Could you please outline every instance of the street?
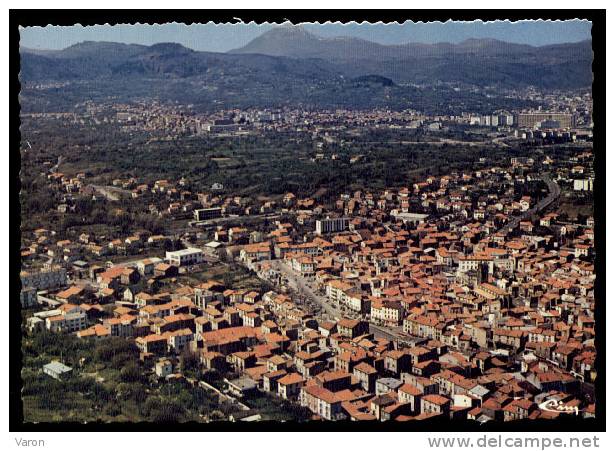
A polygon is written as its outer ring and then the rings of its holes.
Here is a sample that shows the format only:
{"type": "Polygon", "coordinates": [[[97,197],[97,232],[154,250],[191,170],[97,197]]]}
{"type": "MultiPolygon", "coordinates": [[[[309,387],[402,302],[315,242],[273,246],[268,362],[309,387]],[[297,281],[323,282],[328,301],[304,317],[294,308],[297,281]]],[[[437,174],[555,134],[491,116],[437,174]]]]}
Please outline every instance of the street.
{"type": "Polygon", "coordinates": [[[117,187],[94,185],[89,185],[95,190],[106,198],[111,201],[119,201],[121,195],[130,196],[132,192],[117,187]]]}
{"type": "MultiPolygon", "coordinates": [[[[320,307],[331,319],[336,318],[341,318],[345,315],[328,301],[324,296],[317,294],[307,281],[300,275],[295,272],[280,260],[272,260],[268,262],[271,263],[272,267],[280,272],[288,279],[290,283],[294,285],[299,293],[309,299],[320,307]]],[[[401,326],[395,328],[384,326],[380,326],[370,323],[370,331],[374,336],[391,340],[404,340],[408,337],[403,334],[401,326]]]]}
{"type": "Polygon", "coordinates": [[[528,210],[521,215],[516,217],[505,225],[496,231],[495,234],[512,231],[518,226],[520,222],[529,219],[534,214],[543,210],[556,200],[560,196],[561,190],[558,184],[551,179],[546,175],[544,175],[540,178],[546,183],[549,190],[549,195],[540,201],[532,208],[528,210]]]}
{"type": "Polygon", "coordinates": [[[296,288],[299,293],[309,299],[320,307],[328,315],[332,318],[338,317],[339,319],[342,315],[341,312],[334,308],[323,296],[319,295],[310,287],[308,282],[300,275],[295,272],[280,260],[271,260],[270,262],[273,268],[283,274],[296,288]]]}

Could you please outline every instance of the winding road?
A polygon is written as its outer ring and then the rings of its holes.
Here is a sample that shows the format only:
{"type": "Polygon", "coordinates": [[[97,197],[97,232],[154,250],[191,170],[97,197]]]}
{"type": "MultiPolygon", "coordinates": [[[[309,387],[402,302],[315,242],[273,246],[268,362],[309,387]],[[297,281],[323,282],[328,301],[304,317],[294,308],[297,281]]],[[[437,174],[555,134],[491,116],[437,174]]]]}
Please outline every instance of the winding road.
{"type": "Polygon", "coordinates": [[[561,194],[561,190],[558,184],[546,175],[544,175],[540,178],[546,183],[549,190],[549,195],[540,201],[532,208],[528,210],[521,215],[518,216],[496,231],[495,233],[509,233],[517,227],[521,221],[524,221],[530,218],[534,214],[543,210],[553,203],[561,194]]]}

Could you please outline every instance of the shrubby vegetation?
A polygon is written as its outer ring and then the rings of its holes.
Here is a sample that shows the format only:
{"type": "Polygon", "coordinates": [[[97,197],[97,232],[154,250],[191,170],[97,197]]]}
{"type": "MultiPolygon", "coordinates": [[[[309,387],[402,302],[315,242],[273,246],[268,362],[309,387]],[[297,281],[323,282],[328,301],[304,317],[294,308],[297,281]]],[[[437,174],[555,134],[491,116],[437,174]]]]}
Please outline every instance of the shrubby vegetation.
{"type": "MultiPolygon", "coordinates": [[[[138,351],[132,343],[120,338],[92,339],[81,340],[72,335],[43,333],[23,336],[22,398],[24,405],[24,418],[26,422],[69,421],[138,421],[161,422],[206,421],[228,420],[229,415],[240,410],[239,406],[218,399],[217,395],[185,380],[160,382],[139,360],[138,351]],[[42,366],[52,360],[61,358],[64,363],[74,368],[72,375],[63,381],[56,380],[42,373],[42,366]]],[[[244,401],[265,419],[302,421],[309,418],[309,411],[299,406],[265,394],[258,394],[244,401]]],[[[224,375],[214,371],[200,372],[194,355],[186,351],[179,359],[179,368],[189,376],[196,377],[222,389],[224,375]]]]}
{"type": "Polygon", "coordinates": [[[215,396],[199,387],[195,387],[185,382],[160,382],[140,363],[138,352],[134,344],[119,338],[110,338],[99,340],[81,340],[72,335],[43,333],[23,337],[22,395],[25,421],[116,421],[203,421],[203,416],[220,408],[215,396]],[[72,376],[61,382],[42,373],[42,366],[52,360],[61,359],[74,370],[72,376]]]}

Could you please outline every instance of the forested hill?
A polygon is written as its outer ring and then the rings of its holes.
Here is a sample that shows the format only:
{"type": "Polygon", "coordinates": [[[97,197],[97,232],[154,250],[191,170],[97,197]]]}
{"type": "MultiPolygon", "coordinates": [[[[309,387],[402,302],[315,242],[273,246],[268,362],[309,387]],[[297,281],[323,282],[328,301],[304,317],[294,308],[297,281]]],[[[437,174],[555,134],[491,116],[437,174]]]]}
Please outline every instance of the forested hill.
{"type": "Polygon", "coordinates": [[[318,45],[309,44],[313,39],[306,31],[282,41],[284,30],[274,29],[242,49],[227,53],[199,52],[175,43],[162,43],[148,46],[103,42],[85,42],[57,51],[21,49],[20,76],[24,111],[44,111],[71,105],[85,100],[147,98],[191,103],[202,109],[225,107],[278,106],[373,108],[411,108],[442,113],[453,113],[452,100],[457,108],[479,112],[516,106],[504,101],[506,89],[518,90],[532,85],[540,89],[573,89],[591,86],[591,46],[589,42],[545,47],[522,46],[496,41],[473,40],[458,44],[388,46],[351,39],[318,40],[318,45]],[[482,88],[489,87],[492,91],[488,97],[473,89],[454,90],[455,86],[482,88]]]}

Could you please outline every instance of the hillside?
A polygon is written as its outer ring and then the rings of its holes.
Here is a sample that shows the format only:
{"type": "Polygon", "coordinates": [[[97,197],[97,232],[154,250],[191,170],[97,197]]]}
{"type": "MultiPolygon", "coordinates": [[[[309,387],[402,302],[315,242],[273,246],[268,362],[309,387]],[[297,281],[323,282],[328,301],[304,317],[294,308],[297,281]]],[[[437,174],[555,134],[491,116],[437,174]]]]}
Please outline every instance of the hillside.
{"type": "Polygon", "coordinates": [[[202,77],[209,80],[217,75],[244,73],[247,82],[259,83],[265,80],[276,79],[282,81],[287,78],[311,81],[334,79],[342,75],[352,78],[371,75],[389,78],[395,83],[431,84],[438,81],[479,85],[501,85],[507,87],[536,86],[540,88],[559,89],[586,87],[591,84],[592,76],[591,68],[592,54],[590,41],[541,47],[515,44],[491,39],[470,39],[458,44],[443,43],[433,44],[412,43],[389,46],[355,38],[321,38],[299,27],[282,26],[270,30],[239,49],[226,53],[198,52],[174,43],[163,43],[150,46],[132,45],[104,42],[85,42],[57,51],[37,51],[22,49],[22,80],[70,80],[120,76],[153,77],[202,77]]]}
{"type": "Polygon", "coordinates": [[[261,55],[237,55],[207,52],[198,52],[174,43],[162,43],[149,46],[144,46],[102,42],[85,42],[57,51],[33,51],[21,48],[21,79],[25,81],[40,80],[60,80],[93,79],[118,76],[179,77],[208,77],[214,74],[245,72],[247,76],[264,76],[264,74],[306,76],[317,78],[330,77],[332,69],[324,62],[300,61],[261,55]]]}
{"type": "Polygon", "coordinates": [[[397,83],[409,82],[423,83],[435,80],[483,85],[500,84],[507,86],[523,86],[532,85],[549,89],[582,87],[591,85],[591,73],[592,51],[590,41],[539,47],[509,43],[492,39],[470,39],[458,44],[443,43],[433,44],[410,43],[401,45],[384,45],[355,38],[321,38],[301,28],[285,26],[272,29],[253,40],[244,47],[230,51],[235,54],[256,54],[303,59],[320,59],[328,61],[340,71],[351,76],[375,74],[390,78],[397,83]]]}
{"type": "Polygon", "coordinates": [[[504,88],[519,89],[530,85],[547,89],[583,88],[591,85],[591,50],[588,43],[568,44],[538,48],[505,43],[498,41],[472,40],[456,45],[451,44],[387,46],[352,38],[323,39],[301,30],[274,29],[255,40],[243,49],[228,53],[199,52],[175,43],[162,43],[148,46],[103,42],[83,42],[62,50],[48,51],[21,49],[22,107],[24,111],[47,111],[68,108],[85,100],[110,101],[152,98],[195,105],[196,109],[211,110],[222,107],[243,108],[255,107],[352,108],[409,108],[448,114],[464,111],[490,112],[495,109],[531,106],[528,102],[520,103],[505,96],[504,88]],[[446,83],[460,86],[494,87],[489,96],[471,89],[455,90],[446,83]],[[254,53],[258,49],[279,55],[254,53]]]}

